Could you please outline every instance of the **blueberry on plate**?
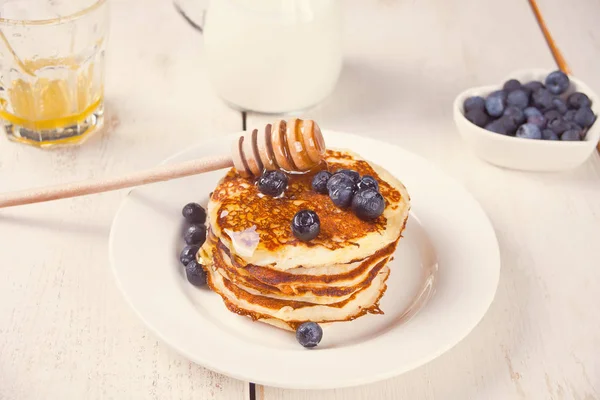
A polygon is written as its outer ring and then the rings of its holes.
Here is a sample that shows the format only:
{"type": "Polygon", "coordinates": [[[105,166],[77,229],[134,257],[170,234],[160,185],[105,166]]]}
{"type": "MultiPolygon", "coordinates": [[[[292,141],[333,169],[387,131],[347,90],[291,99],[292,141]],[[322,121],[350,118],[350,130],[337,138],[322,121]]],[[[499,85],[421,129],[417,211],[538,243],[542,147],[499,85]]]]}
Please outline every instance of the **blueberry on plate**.
{"type": "Polygon", "coordinates": [[[517,130],[516,136],[520,138],[533,139],[542,139],[542,134],[540,128],[536,125],[529,123],[521,125],[517,130]]]}
{"type": "Polygon", "coordinates": [[[534,107],[528,107],[524,109],[524,111],[525,117],[528,118],[535,115],[539,116],[543,115],[541,111],[538,109],[534,107]]]}
{"type": "Polygon", "coordinates": [[[561,115],[566,113],[568,109],[567,105],[566,104],[561,98],[557,97],[555,97],[552,102],[553,105],[555,110],[557,110],[561,115]]]}
{"type": "Polygon", "coordinates": [[[340,185],[340,184],[353,185],[354,183],[353,179],[348,176],[347,175],[342,173],[336,172],[329,179],[326,185],[328,191],[332,189],[332,187],[340,185]]]}
{"type": "Polygon", "coordinates": [[[487,112],[490,116],[497,117],[501,116],[504,111],[505,107],[506,107],[507,95],[505,91],[500,90],[493,92],[486,98],[485,103],[485,107],[487,112]]]}
{"type": "Polygon", "coordinates": [[[201,245],[205,242],[206,238],[206,229],[205,225],[201,224],[192,224],[185,230],[184,237],[186,244],[191,245],[201,245]]]}
{"type": "Polygon", "coordinates": [[[200,248],[200,246],[196,245],[188,245],[183,248],[183,249],[180,254],[180,262],[185,266],[192,261],[196,259],[196,255],[198,252],[200,248]]]}
{"type": "Polygon", "coordinates": [[[303,347],[307,348],[311,348],[315,347],[319,344],[322,339],[323,333],[322,329],[318,323],[312,322],[305,322],[298,327],[296,331],[296,339],[303,347]]]}
{"type": "Polygon", "coordinates": [[[346,208],[350,206],[356,190],[356,185],[352,184],[352,186],[342,185],[336,186],[329,190],[329,196],[332,201],[337,207],[342,208],[346,208]]]}
{"type": "Polygon", "coordinates": [[[267,171],[260,176],[257,181],[257,187],[260,192],[264,194],[269,196],[276,197],[282,195],[287,187],[288,183],[288,178],[286,174],[279,170],[274,170],[272,171],[267,171]]]}
{"type": "Polygon", "coordinates": [[[567,103],[568,107],[574,109],[578,109],[582,107],[590,107],[592,103],[591,102],[591,101],[587,95],[581,92],[575,92],[571,94],[570,94],[567,99],[567,103]]]}
{"type": "Polygon", "coordinates": [[[357,186],[359,190],[370,188],[372,189],[379,190],[379,185],[376,179],[373,177],[369,175],[364,175],[361,179],[357,186]]]}
{"type": "Polygon", "coordinates": [[[313,178],[311,184],[313,191],[322,194],[328,194],[327,184],[332,174],[327,171],[323,170],[316,173],[313,178]]]}
{"type": "Polygon", "coordinates": [[[509,93],[507,97],[507,104],[510,106],[515,106],[522,110],[528,106],[529,102],[529,95],[525,90],[518,89],[509,93]]]}
{"type": "Polygon", "coordinates": [[[327,184],[328,192],[330,198],[337,207],[344,208],[349,207],[357,187],[356,183],[349,176],[339,172],[337,172],[330,178],[327,184]]]}
{"type": "Polygon", "coordinates": [[[206,285],[207,281],[207,275],[202,266],[202,265],[195,260],[193,260],[187,264],[185,268],[186,274],[188,280],[192,285],[200,287],[206,285]]]}
{"type": "Polygon", "coordinates": [[[320,221],[318,215],[314,211],[310,210],[302,210],[297,212],[293,218],[291,226],[292,232],[294,236],[300,240],[305,241],[309,241],[315,238],[319,234],[320,230],[320,221]]]}
{"type": "Polygon", "coordinates": [[[346,169],[340,169],[336,171],[336,174],[342,174],[347,176],[351,178],[354,183],[357,184],[360,180],[360,175],[357,171],[346,169]]]}
{"type": "Polygon", "coordinates": [[[544,129],[542,132],[542,139],[547,140],[559,140],[559,136],[553,131],[549,129],[544,129]]]}
{"type": "Polygon", "coordinates": [[[567,91],[570,85],[570,81],[568,77],[564,72],[558,70],[551,73],[546,77],[545,82],[546,87],[551,93],[555,95],[559,95],[567,91]]]}
{"type": "Polygon", "coordinates": [[[376,189],[365,189],[357,192],[352,200],[352,210],[356,216],[363,220],[369,221],[375,219],[381,215],[385,208],[385,201],[382,195],[376,189]]]}
{"type": "Polygon", "coordinates": [[[581,136],[580,131],[574,130],[566,130],[561,136],[561,140],[564,141],[579,141],[581,140],[581,136]]]}
{"type": "Polygon", "coordinates": [[[591,126],[594,122],[596,117],[590,107],[582,106],[576,112],[574,117],[574,121],[583,128],[591,126]]]}
{"type": "Polygon", "coordinates": [[[543,112],[547,111],[553,108],[552,102],[555,96],[546,89],[542,88],[532,93],[532,102],[534,106],[543,112]]]}
{"type": "Polygon", "coordinates": [[[537,126],[541,129],[545,128],[546,126],[546,120],[544,116],[543,115],[537,116],[533,115],[535,116],[530,117],[527,119],[527,123],[533,124],[537,126]]]}
{"type": "Polygon", "coordinates": [[[526,120],[526,118],[524,112],[519,108],[515,106],[508,106],[505,110],[503,114],[503,117],[509,118],[513,119],[517,126],[523,124],[526,120]]]}
{"type": "Polygon", "coordinates": [[[472,109],[465,113],[465,118],[474,124],[480,127],[483,127],[488,124],[490,119],[489,117],[484,110],[476,109],[472,109]]]}
{"type": "Polygon", "coordinates": [[[182,210],[182,214],[185,219],[190,223],[204,223],[206,220],[206,212],[203,207],[196,203],[187,203],[182,210]]]}
{"type": "Polygon", "coordinates": [[[485,100],[483,97],[479,96],[471,96],[464,101],[463,106],[464,112],[466,113],[472,110],[477,110],[484,111],[485,107],[485,100]]]}
{"type": "Polygon", "coordinates": [[[511,79],[507,81],[506,81],[503,86],[503,90],[509,93],[515,90],[517,90],[521,88],[521,82],[515,79],[511,79]]]}

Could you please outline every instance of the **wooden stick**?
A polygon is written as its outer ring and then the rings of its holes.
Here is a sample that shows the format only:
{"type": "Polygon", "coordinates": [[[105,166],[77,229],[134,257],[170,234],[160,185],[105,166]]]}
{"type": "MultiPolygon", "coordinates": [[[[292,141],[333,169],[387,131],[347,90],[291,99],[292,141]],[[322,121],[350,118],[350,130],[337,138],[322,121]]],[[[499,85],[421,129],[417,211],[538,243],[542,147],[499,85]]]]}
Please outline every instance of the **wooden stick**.
{"type": "Polygon", "coordinates": [[[121,189],[174,179],[233,166],[243,177],[257,177],[265,171],[283,168],[289,171],[304,172],[320,164],[326,149],[320,128],[314,121],[292,118],[287,121],[279,120],[273,125],[269,124],[260,132],[256,129],[246,132],[231,142],[231,154],[204,158],[177,164],[165,165],[148,170],[110,179],[101,179],[71,183],[51,187],[39,188],[12,193],[0,194],[0,208],[43,202],[121,189]]]}
{"type": "Polygon", "coordinates": [[[176,164],[164,165],[147,170],[132,173],[121,177],[83,181],[48,187],[21,191],[12,193],[0,194],[0,208],[29,204],[74,197],[132,187],[179,178],[205,172],[211,171],[234,166],[230,155],[224,155],[194,160],[176,164]]]}
{"type": "Polygon", "coordinates": [[[571,74],[571,70],[561,52],[554,41],[548,28],[541,14],[541,12],[537,4],[536,0],[529,0],[529,2],[534,14],[547,43],[558,66],[560,70],[569,75],[571,74]]]}

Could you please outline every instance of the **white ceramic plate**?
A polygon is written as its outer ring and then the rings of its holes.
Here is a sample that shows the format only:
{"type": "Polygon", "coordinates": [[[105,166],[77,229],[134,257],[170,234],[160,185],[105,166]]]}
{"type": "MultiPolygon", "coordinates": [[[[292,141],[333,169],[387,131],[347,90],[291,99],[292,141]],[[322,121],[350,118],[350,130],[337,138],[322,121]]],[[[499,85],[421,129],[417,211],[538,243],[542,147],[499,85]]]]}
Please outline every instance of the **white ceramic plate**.
{"type": "MultiPolygon", "coordinates": [[[[404,182],[412,198],[412,210],[406,230],[392,261],[388,289],[380,304],[385,315],[367,315],[351,322],[338,323],[324,329],[324,338],[317,348],[306,350],[297,343],[294,334],[230,313],[215,293],[189,285],[177,256],[183,246],[182,233],[184,225],[180,209],[190,201],[205,203],[224,170],[134,189],[123,202],[113,222],[110,239],[110,257],[116,280],[127,301],[151,330],[167,344],[191,360],[210,369],[243,380],[273,386],[289,388],[339,388],[369,383],[397,375],[426,363],[451,348],[471,331],[484,315],[493,299],[499,278],[500,262],[498,245],[493,228],[480,206],[467,191],[424,159],[395,146],[359,136],[325,131],[325,139],[329,147],[350,148],[364,157],[381,165],[404,182]]],[[[228,140],[221,140],[202,144],[170,158],[167,162],[181,161],[228,151],[228,140]]]]}

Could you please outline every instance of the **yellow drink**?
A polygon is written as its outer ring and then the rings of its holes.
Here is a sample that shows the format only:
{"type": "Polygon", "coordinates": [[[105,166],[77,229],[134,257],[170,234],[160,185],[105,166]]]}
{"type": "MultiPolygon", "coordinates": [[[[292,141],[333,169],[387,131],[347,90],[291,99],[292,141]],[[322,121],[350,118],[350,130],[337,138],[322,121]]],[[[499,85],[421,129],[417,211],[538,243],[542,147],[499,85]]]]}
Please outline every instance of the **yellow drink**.
{"type": "MultiPolygon", "coordinates": [[[[39,60],[29,60],[22,62],[28,71],[35,75],[13,80],[6,89],[5,99],[0,99],[0,118],[11,124],[30,131],[39,132],[55,132],[55,137],[47,137],[45,143],[49,140],[55,145],[57,141],[64,142],[80,141],[82,137],[66,137],[59,132],[66,128],[79,126],[85,123],[93,114],[97,113],[103,99],[103,88],[99,74],[94,73],[94,62],[83,66],[77,65],[74,60],[64,59],[41,59],[39,60]]],[[[29,143],[37,141],[24,135],[11,137],[15,140],[29,143]]]]}

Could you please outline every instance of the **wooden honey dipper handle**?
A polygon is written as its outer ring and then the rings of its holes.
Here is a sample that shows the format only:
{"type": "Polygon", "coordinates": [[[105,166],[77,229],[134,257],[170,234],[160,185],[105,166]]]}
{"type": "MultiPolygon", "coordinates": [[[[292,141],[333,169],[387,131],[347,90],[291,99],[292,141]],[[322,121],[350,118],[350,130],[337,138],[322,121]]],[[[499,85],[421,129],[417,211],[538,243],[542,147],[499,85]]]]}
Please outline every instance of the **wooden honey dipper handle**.
{"type": "Polygon", "coordinates": [[[272,125],[267,125],[260,136],[256,129],[246,133],[233,141],[232,155],[215,156],[174,164],[162,165],[151,169],[113,178],[89,180],[4,194],[0,194],[0,208],[43,202],[116,190],[179,178],[234,166],[245,177],[259,176],[263,171],[280,168],[290,171],[307,171],[319,163],[325,151],[325,146],[320,130],[314,121],[292,119],[287,122],[279,121],[272,125]]]}

